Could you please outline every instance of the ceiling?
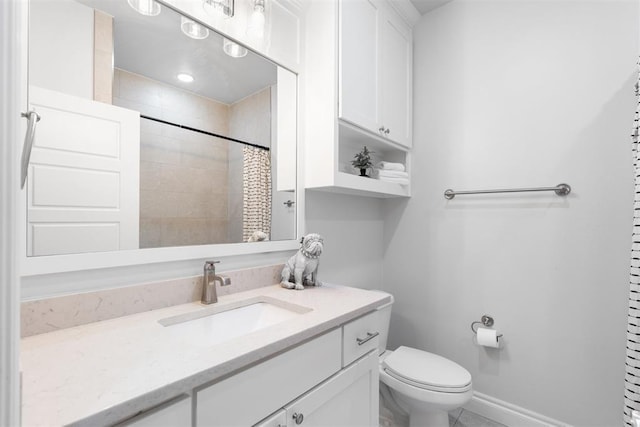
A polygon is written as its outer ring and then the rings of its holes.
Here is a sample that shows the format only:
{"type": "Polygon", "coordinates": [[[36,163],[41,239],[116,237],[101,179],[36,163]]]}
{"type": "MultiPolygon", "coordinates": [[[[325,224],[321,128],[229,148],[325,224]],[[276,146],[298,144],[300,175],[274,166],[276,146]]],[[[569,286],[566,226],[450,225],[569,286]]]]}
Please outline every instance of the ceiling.
{"type": "Polygon", "coordinates": [[[195,40],[183,34],[180,28],[180,15],[163,5],[160,15],[150,17],[141,15],[132,9],[125,0],[79,0],[79,2],[108,14],[114,17],[114,67],[128,71],[226,103],[231,104],[276,83],[277,75],[277,65],[250,51],[247,56],[240,58],[232,58],[222,51],[223,37],[212,31],[205,40],[195,40]],[[176,77],[178,73],[188,73],[194,77],[194,81],[190,83],[179,82],[176,77]]]}
{"type": "Polygon", "coordinates": [[[411,0],[411,1],[418,11],[422,14],[424,14],[453,0],[411,0]]]}

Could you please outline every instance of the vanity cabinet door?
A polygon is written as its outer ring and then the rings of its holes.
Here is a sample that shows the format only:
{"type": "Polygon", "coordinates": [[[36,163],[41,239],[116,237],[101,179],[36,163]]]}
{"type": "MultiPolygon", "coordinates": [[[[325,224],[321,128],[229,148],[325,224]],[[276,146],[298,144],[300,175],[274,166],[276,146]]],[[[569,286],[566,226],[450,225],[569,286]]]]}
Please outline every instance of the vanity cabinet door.
{"type": "Polygon", "coordinates": [[[286,411],[283,409],[254,425],[253,427],[285,427],[287,422],[286,417],[286,411]]]}
{"type": "Polygon", "coordinates": [[[318,386],[286,407],[287,427],[294,427],[300,425],[307,427],[351,427],[378,426],[378,357],[377,352],[373,351],[361,359],[318,386]]]}

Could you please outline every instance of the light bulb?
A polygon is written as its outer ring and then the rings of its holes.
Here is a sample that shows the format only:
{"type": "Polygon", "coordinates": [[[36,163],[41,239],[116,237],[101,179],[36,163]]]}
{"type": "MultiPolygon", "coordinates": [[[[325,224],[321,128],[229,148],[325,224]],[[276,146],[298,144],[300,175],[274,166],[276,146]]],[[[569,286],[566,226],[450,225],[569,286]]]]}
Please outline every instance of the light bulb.
{"type": "Polygon", "coordinates": [[[209,30],[205,27],[183,16],[181,19],[181,29],[184,34],[194,39],[206,39],[209,35],[209,30]]]}
{"type": "Polygon", "coordinates": [[[264,7],[260,7],[256,6],[254,10],[250,16],[248,25],[247,30],[247,35],[254,38],[260,39],[264,38],[265,20],[264,7]]]}
{"type": "Polygon", "coordinates": [[[232,57],[236,58],[240,58],[246,56],[248,52],[246,48],[223,37],[223,49],[226,54],[232,57]]]}
{"type": "Polygon", "coordinates": [[[139,13],[146,16],[154,16],[158,15],[161,11],[161,5],[154,0],[127,0],[128,4],[135,10],[139,13]]]}

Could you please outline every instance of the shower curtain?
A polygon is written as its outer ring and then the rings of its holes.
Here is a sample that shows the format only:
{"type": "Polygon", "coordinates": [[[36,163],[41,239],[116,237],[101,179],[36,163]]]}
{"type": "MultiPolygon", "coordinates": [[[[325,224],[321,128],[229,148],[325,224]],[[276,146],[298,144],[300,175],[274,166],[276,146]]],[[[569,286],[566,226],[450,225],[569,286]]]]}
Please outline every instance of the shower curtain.
{"type": "Polygon", "coordinates": [[[271,217],[271,168],[270,151],[264,149],[252,147],[243,147],[243,158],[244,162],[243,171],[243,241],[246,242],[252,240],[254,233],[259,232],[265,233],[267,241],[270,237],[271,217]]]}
{"type": "MultiPolygon", "coordinates": [[[[630,274],[630,288],[627,335],[626,364],[624,402],[624,423],[632,427],[631,416],[632,411],[640,411],[640,167],[638,145],[640,138],[639,124],[640,116],[640,73],[635,87],[637,102],[632,137],[632,149],[635,174],[635,194],[630,274]]],[[[640,70],[640,60],[638,64],[640,70]]]]}

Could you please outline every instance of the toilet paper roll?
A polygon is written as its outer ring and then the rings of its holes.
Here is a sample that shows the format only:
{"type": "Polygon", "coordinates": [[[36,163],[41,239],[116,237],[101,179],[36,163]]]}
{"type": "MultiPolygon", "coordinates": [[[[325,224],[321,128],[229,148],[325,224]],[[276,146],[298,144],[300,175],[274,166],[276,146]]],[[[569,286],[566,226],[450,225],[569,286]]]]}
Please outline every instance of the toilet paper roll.
{"type": "Polygon", "coordinates": [[[491,329],[480,327],[477,330],[477,341],[478,345],[488,347],[495,348],[499,348],[498,333],[495,329],[491,329]]]}

